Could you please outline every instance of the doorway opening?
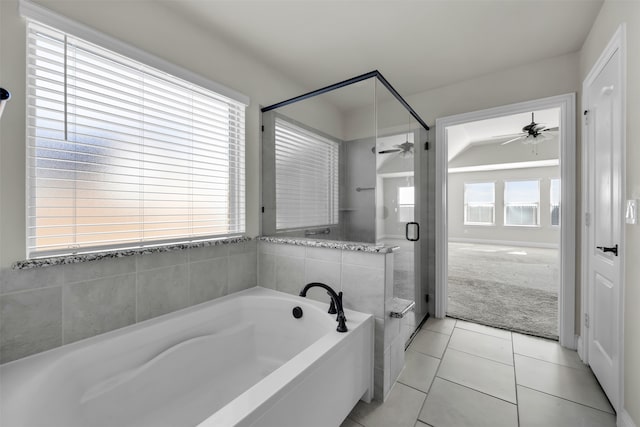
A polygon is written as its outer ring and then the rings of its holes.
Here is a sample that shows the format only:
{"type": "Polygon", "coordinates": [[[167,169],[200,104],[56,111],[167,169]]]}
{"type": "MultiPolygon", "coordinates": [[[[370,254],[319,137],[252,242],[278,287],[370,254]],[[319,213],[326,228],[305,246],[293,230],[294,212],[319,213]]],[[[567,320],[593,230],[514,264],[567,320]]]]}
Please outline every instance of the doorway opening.
{"type": "Polygon", "coordinates": [[[437,199],[443,202],[437,213],[436,317],[450,316],[496,327],[559,340],[563,346],[576,348],[574,326],[575,300],[574,231],[575,227],[574,206],[575,170],[574,95],[570,94],[437,119],[436,126],[439,153],[436,174],[437,199]]]}
{"type": "Polygon", "coordinates": [[[448,295],[447,316],[551,339],[558,339],[558,313],[560,217],[559,107],[459,124],[448,128],[448,295]]]}

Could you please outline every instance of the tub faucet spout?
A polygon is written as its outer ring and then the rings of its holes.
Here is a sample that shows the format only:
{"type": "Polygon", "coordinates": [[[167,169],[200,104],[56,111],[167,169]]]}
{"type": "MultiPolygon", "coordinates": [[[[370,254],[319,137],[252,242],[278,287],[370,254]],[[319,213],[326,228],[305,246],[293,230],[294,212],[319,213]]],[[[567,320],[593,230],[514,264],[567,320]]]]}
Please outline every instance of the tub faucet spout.
{"type": "Polygon", "coordinates": [[[302,297],[306,297],[307,292],[310,288],[315,287],[320,287],[326,290],[328,294],[331,298],[331,305],[329,313],[337,313],[336,321],[338,322],[337,331],[340,332],[347,332],[346,319],[344,312],[342,301],[342,292],[337,293],[329,286],[325,284],[317,282],[313,282],[307,284],[302,290],[299,295],[302,297]],[[332,307],[335,310],[331,310],[332,307]]]}

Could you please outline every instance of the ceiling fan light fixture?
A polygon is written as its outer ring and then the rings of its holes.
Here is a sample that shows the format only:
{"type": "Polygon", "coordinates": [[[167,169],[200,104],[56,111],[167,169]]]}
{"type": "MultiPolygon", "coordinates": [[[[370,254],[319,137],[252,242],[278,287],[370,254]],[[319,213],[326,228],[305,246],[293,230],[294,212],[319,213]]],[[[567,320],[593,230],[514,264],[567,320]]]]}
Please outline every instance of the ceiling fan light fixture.
{"type": "Polygon", "coordinates": [[[547,128],[545,124],[535,122],[533,111],[532,114],[532,119],[531,123],[523,127],[521,135],[503,142],[501,145],[506,145],[515,141],[519,141],[525,145],[535,145],[550,139],[552,137],[546,132],[553,131],[557,131],[559,128],[547,128]]]}
{"type": "Polygon", "coordinates": [[[522,141],[523,144],[538,144],[547,140],[551,139],[551,136],[547,134],[543,133],[540,133],[535,135],[531,134],[526,136],[522,141]]]}

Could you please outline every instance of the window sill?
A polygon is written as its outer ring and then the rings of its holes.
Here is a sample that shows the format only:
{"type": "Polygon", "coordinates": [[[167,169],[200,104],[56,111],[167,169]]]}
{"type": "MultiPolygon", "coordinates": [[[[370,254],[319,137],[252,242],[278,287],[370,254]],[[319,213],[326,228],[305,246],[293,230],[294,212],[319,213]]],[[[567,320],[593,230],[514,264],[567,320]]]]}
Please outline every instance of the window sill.
{"type": "Polygon", "coordinates": [[[241,236],[236,236],[195,242],[138,248],[97,252],[31,259],[15,262],[12,267],[13,270],[21,270],[58,265],[73,264],[112,258],[120,258],[130,256],[183,250],[197,248],[245,242],[253,239],[251,237],[241,236]]]}

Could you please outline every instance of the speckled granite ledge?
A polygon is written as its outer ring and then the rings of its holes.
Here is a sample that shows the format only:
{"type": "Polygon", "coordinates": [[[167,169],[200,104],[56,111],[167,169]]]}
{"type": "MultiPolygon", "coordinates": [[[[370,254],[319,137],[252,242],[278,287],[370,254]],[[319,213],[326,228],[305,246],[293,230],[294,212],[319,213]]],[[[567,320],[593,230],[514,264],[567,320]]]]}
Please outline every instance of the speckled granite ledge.
{"type": "Polygon", "coordinates": [[[11,267],[15,270],[22,270],[40,267],[68,264],[73,264],[105,259],[126,257],[128,256],[148,254],[190,249],[228,244],[240,243],[252,240],[251,237],[240,236],[234,237],[188,243],[132,249],[90,253],[44,258],[33,259],[15,262],[11,267]]]}
{"type": "Polygon", "coordinates": [[[300,246],[325,248],[376,253],[384,254],[393,252],[399,247],[395,246],[388,246],[354,242],[327,240],[319,240],[299,238],[282,237],[262,236],[257,238],[258,240],[270,243],[295,245],[300,246]]]}

